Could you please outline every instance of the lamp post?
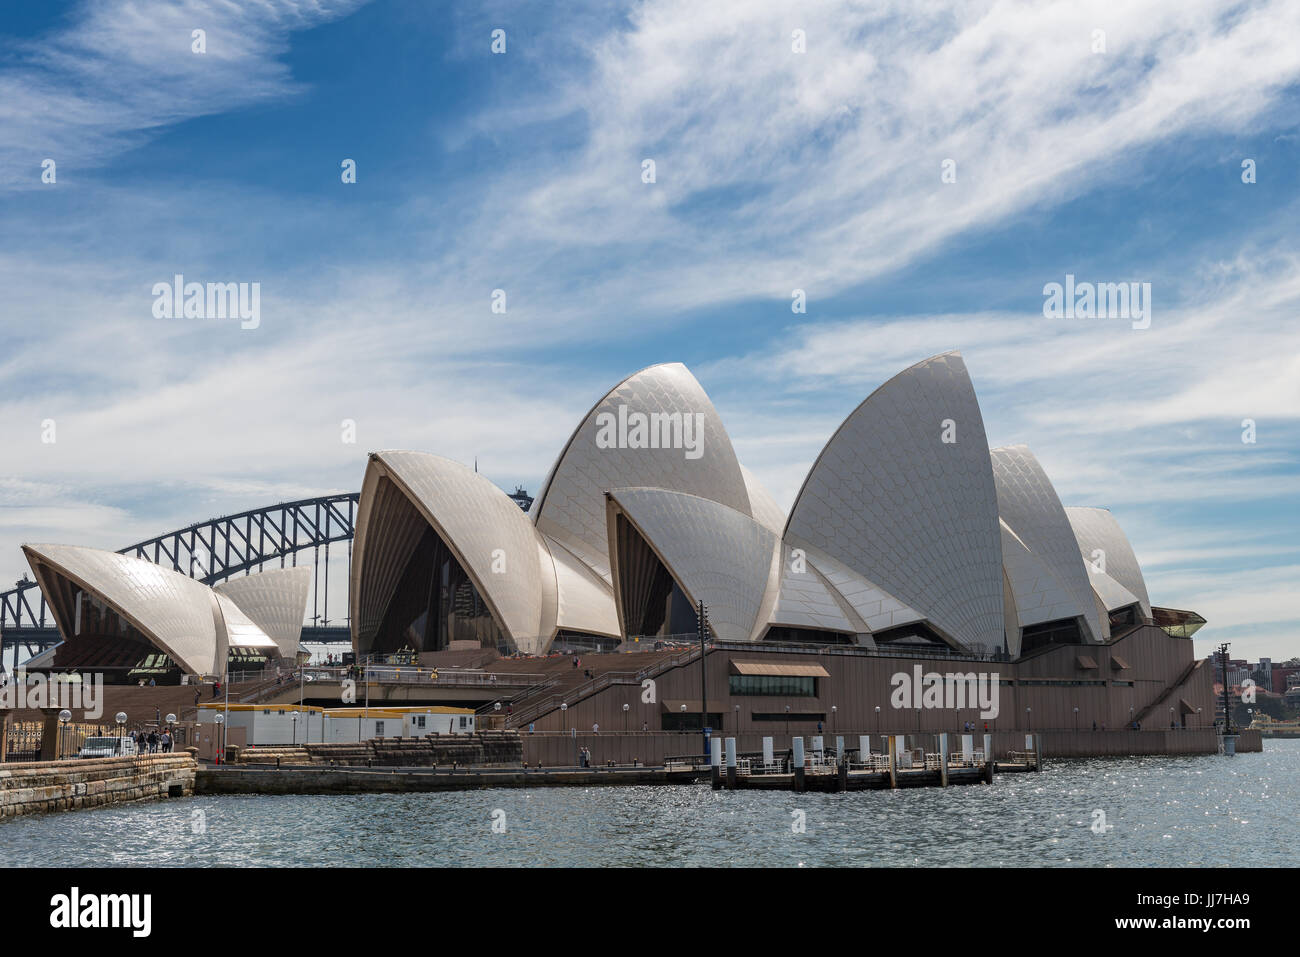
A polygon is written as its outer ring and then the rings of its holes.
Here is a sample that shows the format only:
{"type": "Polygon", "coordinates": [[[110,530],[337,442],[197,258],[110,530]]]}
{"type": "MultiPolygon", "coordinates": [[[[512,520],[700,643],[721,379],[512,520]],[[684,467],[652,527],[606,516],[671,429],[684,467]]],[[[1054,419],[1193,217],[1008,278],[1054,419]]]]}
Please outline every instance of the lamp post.
{"type": "Polygon", "coordinates": [[[789,737],[789,716],[791,709],[790,705],[786,705],[784,708],[785,714],[785,723],[786,727],[787,737],[789,737]]]}
{"type": "Polygon", "coordinates": [[[624,715],[624,730],[626,734],[627,728],[628,714],[631,706],[627,703],[622,704],[623,717],[624,715]]]}
{"type": "Polygon", "coordinates": [[[875,713],[877,720],[877,731],[879,736],[880,730],[880,716],[881,710],[880,706],[874,706],[875,713]]]}
{"type": "Polygon", "coordinates": [[[1174,711],[1175,711],[1174,707],[1170,706],[1169,710],[1170,716],[1171,729],[1173,729],[1175,725],[1174,711]]]}
{"type": "Polygon", "coordinates": [[[62,709],[59,713],[60,731],[58,745],[58,756],[57,760],[62,760],[65,754],[66,736],[66,727],[72,716],[70,710],[66,709],[62,709]]]}
{"type": "Polygon", "coordinates": [[[1032,731],[1032,722],[1031,707],[1026,707],[1027,722],[1027,726],[1026,730],[1032,731]]]}
{"type": "Polygon", "coordinates": [[[293,738],[292,743],[296,746],[296,724],[299,717],[299,711],[295,710],[290,714],[293,722],[293,738]]]}
{"type": "Polygon", "coordinates": [[[1074,718],[1074,729],[1077,734],[1078,728],[1078,715],[1079,709],[1077,706],[1073,708],[1074,718]]]}
{"type": "Polygon", "coordinates": [[[497,717],[499,717],[502,705],[500,701],[496,701],[494,704],[494,711],[497,717]]]}
{"type": "Polygon", "coordinates": [[[119,747],[118,751],[119,755],[124,754],[124,727],[127,720],[127,716],[125,712],[119,712],[114,716],[119,729],[119,747]]]}
{"type": "Polygon", "coordinates": [[[1198,717],[1197,727],[1199,728],[1202,727],[1202,722],[1199,716],[1200,716],[1202,712],[1202,708],[1199,707],[1195,710],[1198,717]]]}
{"type": "Polygon", "coordinates": [[[175,730],[174,725],[177,719],[176,715],[170,712],[164,717],[168,725],[168,731],[171,741],[171,750],[174,751],[176,746],[175,737],[175,730]]]}
{"type": "Polygon", "coordinates": [[[220,712],[215,715],[214,721],[216,726],[214,733],[214,745],[216,764],[222,764],[222,754],[224,750],[224,738],[223,733],[225,721],[225,714],[220,712]]]}
{"type": "Polygon", "coordinates": [[[733,734],[739,734],[739,705],[733,705],[733,734]]]}
{"type": "Polygon", "coordinates": [[[837,706],[832,705],[831,710],[831,727],[832,735],[834,735],[835,729],[835,721],[837,713],[837,706]]]}

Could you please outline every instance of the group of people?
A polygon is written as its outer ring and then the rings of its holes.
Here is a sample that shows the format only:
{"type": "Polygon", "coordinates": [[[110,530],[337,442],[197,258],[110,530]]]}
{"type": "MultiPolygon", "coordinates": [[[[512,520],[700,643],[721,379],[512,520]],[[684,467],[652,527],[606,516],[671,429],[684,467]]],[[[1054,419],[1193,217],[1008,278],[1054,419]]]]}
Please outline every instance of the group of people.
{"type": "Polygon", "coordinates": [[[173,746],[173,738],[169,731],[163,730],[160,734],[157,730],[146,732],[142,730],[138,731],[132,730],[128,735],[135,744],[137,753],[171,753],[173,746]]]}

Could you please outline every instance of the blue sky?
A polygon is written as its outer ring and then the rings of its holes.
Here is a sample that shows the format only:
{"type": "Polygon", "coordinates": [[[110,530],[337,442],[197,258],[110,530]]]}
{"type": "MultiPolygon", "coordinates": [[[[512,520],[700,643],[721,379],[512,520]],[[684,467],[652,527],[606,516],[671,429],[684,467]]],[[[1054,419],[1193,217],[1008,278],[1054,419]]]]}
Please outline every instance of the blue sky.
{"type": "Polygon", "coordinates": [[[25,571],[19,541],[66,541],[114,548],[212,515],[358,485],[368,449],[411,447],[472,461],[501,486],[536,488],[582,412],[624,375],[657,361],[686,361],[717,404],[743,460],[787,507],[821,446],[863,396],[907,364],[954,347],[967,357],[992,443],[1031,445],[1067,503],[1109,505],[1133,541],[1155,603],[1198,610],[1211,620],[1198,649],[1229,639],[1241,657],[1300,655],[1300,302],[1299,9],[1286,1],[990,4],[708,3],[437,4],[424,0],[98,1],[7,5],[0,17],[0,447],[0,573],[8,583],[25,571]],[[262,325],[154,319],[150,287],[179,272],[194,280],[261,282],[262,325]],[[1069,274],[1096,282],[1151,282],[1152,324],[1044,318],[1042,287],[1069,274]],[[340,442],[341,420],[357,421],[357,444],[340,442]],[[357,161],[357,184],[339,181],[344,158],[357,161]],[[807,314],[790,312],[794,288],[807,291],[807,314]],[[43,159],[57,160],[57,183],[41,183],[43,159]],[[207,53],[191,52],[191,30],[206,30],[207,53]],[[507,291],[506,315],[489,310],[495,288],[507,291]],[[1244,418],[1256,420],[1257,443],[1241,442],[1244,418]],[[656,160],[656,183],[641,182],[643,159],[656,160]],[[41,443],[43,420],[56,421],[57,442],[41,443]],[[496,28],[506,30],[506,53],[489,50],[496,28]],[[956,161],[956,183],[941,182],[943,160],[956,161]],[[1257,182],[1241,182],[1245,158],[1256,161],[1257,182]],[[792,31],[805,31],[807,52],[792,52],[792,31]]]}

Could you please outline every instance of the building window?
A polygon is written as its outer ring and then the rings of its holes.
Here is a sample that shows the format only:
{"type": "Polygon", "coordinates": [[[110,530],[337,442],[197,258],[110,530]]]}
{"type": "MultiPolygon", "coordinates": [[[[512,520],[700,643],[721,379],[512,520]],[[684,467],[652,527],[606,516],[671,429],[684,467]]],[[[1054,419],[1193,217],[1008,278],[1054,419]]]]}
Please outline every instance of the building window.
{"type": "Polygon", "coordinates": [[[765,713],[754,712],[751,720],[767,722],[802,721],[807,722],[824,721],[826,716],[824,712],[792,712],[787,713],[783,712],[765,713]]]}
{"type": "Polygon", "coordinates": [[[460,716],[459,722],[459,726],[463,729],[467,727],[468,720],[467,716],[460,716]]]}
{"type": "MultiPolygon", "coordinates": [[[[700,720],[700,712],[666,712],[662,714],[661,730],[668,731],[702,731],[703,727],[700,720]]],[[[708,716],[708,728],[719,729],[722,725],[722,714],[710,712],[708,716]]]]}
{"type": "Polygon", "coordinates": [[[804,676],[764,675],[730,675],[729,680],[729,690],[732,695],[751,696],[816,697],[816,678],[804,676]]]}
{"type": "Polygon", "coordinates": [[[378,720],[375,724],[375,736],[383,736],[384,732],[384,721],[378,720]]]}

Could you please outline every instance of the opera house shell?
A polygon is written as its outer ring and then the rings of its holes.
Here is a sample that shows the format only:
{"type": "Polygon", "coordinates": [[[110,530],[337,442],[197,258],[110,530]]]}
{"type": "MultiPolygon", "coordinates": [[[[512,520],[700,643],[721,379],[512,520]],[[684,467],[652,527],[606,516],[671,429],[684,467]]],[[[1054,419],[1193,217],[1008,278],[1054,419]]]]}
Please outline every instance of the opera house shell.
{"type": "Polygon", "coordinates": [[[154,678],[161,683],[184,675],[219,676],[226,672],[226,662],[241,659],[296,659],[311,580],[310,566],[277,569],[235,578],[211,587],[184,574],[140,558],[87,547],[33,544],[22,547],[64,641],[28,664],[28,668],[87,669],[104,673],[107,680],[130,681],[154,678]]]}
{"type": "Polygon", "coordinates": [[[1040,464],[1026,446],[989,449],[974,388],[961,354],[950,352],[918,362],[880,386],[849,415],[814,462],[788,516],[739,462],[720,416],[696,379],[679,363],[650,366],[619,383],[579,421],[527,513],[492,482],[462,464],[424,452],[384,451],[370,455],[358,509],[350,596],[354,651],[363,654],[484,647],[527,654],[545,654],[558,643],[600,648],[694,634],[698,603],[707,606],[709,635],[717,641],[820,644],[1014,658],[1049,644],[1102,644],[1117,624],[1155,618],[1190,634],[1195,616],[1153,608],[1131,546],[1108,510],[1064,507],[1040,464]]]}

